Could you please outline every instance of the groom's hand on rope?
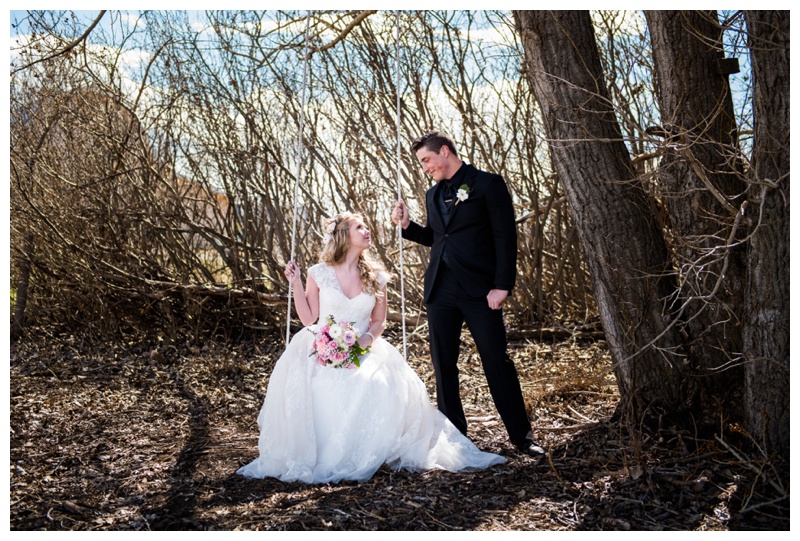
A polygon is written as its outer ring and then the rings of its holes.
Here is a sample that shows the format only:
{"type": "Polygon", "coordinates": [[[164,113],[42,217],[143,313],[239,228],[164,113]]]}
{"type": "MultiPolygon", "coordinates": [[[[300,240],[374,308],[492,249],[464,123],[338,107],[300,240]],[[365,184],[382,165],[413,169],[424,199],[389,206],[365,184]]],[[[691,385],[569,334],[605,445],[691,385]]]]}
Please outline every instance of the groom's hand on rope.
{"type": "Polygon", "coordinates": [[[402,198],[396,202],[393,210],[391,216],[392,221],[396,224],[402,225],[403,230],[407,228],[410,222],[410,218],[408,210],[402,198]]]}

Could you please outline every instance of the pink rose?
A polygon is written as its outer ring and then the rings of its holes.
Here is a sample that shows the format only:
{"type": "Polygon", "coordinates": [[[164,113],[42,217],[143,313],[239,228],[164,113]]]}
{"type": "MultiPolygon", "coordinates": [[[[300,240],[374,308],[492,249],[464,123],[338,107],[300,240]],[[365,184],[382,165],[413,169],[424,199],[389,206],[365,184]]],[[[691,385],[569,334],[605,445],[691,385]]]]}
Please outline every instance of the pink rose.
{"type": "Polygon", "coordinates": [[[354,331],[350,330],[346,330],[343,334],[342,338],[345,344],[349,347],[353,346],[356,340],[356,334],[354,331]]]}

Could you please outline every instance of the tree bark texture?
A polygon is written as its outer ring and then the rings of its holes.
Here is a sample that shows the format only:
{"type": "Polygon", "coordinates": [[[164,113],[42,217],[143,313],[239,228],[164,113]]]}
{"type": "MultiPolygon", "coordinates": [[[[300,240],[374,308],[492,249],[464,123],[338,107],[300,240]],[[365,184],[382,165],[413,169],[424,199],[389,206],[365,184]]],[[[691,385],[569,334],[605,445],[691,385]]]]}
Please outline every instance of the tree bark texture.
{"type": "Polygon", "coordinates": [[[638,181],[606,88],[593,28],[588,11],[514,11],[514,17],[526,56],[526,74],[542,110],[552,160],[568,199],[570,210],[576,223],[591,276],[601,319],[613,359],[623,405],[631,404],[636,415],[655,405],[673,411],[684,409],[692,396],[690,380],[683,377],[686,367],[681,350],[681,342],[665,301],[675,287],[669,271],[669,255],[651,201],[638,181]]]}
{"type": "Polygon", "coordinates": [[[645,11],[651,37],[661,121],[658,133],[664,136],[663,155],[658,171],[659,186],[668,221],[665,231],[674,252],[680,287],[681,318],[687,338],[686,346],[690,361],[700,375],[709,376],[701,380],[710,393],[720,395],[741,390],[742,369],[731,369],[732,360],[741,352],[741,321],[746,270],[745,251],[741,245],[729,246],[744,238],[741,215],[746,183],[739,167],[736,123],[728,77],[722,68],[724,56],[721,32],[715,11],[688,11],[645,11]]]}
{"type": "Polygon", "coordinates": [[[790,384],[789,375],[789,278],[790,239],[789,234],[790,169],[789,48],[789,11],[747,11],[746,15],[753,76],[754,137],[753,174],[749,195],[751,220],[757,222],[748,247],[748,279],[746,291],[746,314],[744,334],[745,380],[748,430],[765,448],[766,453],[778,452],[789,463],[789,399],[790,384]]]}

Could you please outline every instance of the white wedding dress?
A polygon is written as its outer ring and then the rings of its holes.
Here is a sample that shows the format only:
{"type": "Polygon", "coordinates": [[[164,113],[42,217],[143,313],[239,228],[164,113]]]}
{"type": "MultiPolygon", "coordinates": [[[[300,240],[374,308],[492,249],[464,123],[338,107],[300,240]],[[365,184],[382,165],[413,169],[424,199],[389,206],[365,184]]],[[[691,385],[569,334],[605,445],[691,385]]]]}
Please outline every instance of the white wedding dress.
{"type": "MultiPolygon", "coordinates": [[[[259,458],[237,470],[240,475],[254,478],[273,477],[286,481],[322,483],[346,480],[366,481],[385,463],[395,470],[441,469],[455,471],[470,468],[484,468],[506,461],[502,456],[481,451],[431,404],[425,386],[397,349],[379,336],[356,370],[321,366],[312,354],[315,326],[303,328],[294,336],[273,370],[258,421],[260,429],[259,458]]],[[[332,267],[318,263],[307,271],[319,287],[320,316],[353,322],[359,333],[367,332],[376,297],[362,293],[350,300],[342,291],[332,267]]]]}

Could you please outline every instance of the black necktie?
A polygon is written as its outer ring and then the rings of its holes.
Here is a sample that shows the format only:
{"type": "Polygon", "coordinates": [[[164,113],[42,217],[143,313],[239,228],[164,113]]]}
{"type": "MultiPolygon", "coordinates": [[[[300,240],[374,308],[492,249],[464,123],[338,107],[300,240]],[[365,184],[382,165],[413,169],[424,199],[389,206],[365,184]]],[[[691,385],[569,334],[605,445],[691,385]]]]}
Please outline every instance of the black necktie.
{"type": "Polygon", "coordinates": [[[455,185],[451,181],[447,179],[444,194],[444,198],[446,203],[452,203],[456,193],[455,185]]]}

